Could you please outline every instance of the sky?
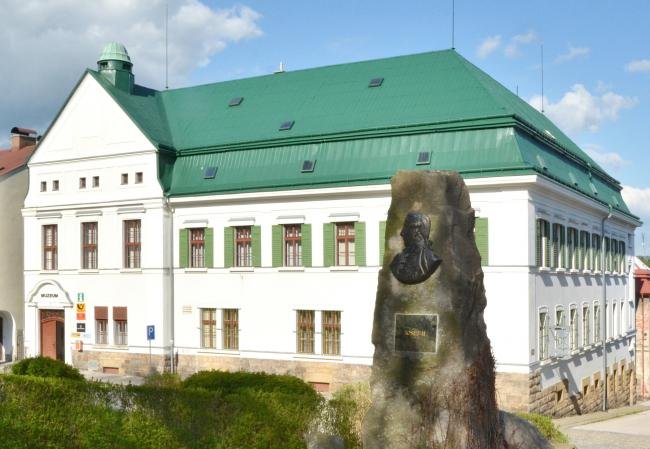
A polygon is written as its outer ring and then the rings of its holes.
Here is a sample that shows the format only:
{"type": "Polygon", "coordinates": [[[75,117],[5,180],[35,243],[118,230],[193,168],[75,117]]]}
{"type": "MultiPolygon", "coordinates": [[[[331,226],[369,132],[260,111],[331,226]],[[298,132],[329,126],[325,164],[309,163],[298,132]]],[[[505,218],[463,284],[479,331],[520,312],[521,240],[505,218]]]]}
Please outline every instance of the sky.
{"type": "MultiPolygon", "coordinates": [[[[272,73],[282,61],[286,70],[291,70],[452,48],[452,0],[393,1],[389,0],[253,0],[240,2],[199,0],[0,0],[0,148],[8,146],[9,132],[12,126],[30,127],[43,134],[86,68],[93,68],[104,44],[115,40],[126,45],[133,63],[136,83],[163,90],[166,84],[165,55],[165,17],[168,10],[168,87],[175,88],[272,73]]],[[[650,144],[650,3],[646,0],[517,0],[456,0],[454,10],[454,48],[463,56],[537,108],[543,103],[545,113],[614,178],[623,185],[623,196],[630,209],[647,224],[637,230],[637,254],[650,254],[650,181],[647,151],[650,144]]]]}

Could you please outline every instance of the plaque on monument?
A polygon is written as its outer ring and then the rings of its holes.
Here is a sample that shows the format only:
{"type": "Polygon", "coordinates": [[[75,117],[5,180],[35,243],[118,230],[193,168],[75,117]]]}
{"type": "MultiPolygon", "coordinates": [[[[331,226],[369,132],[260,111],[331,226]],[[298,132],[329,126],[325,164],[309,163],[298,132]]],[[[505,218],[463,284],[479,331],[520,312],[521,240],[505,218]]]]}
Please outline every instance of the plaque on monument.
{"type": "Polygon", "coordinates": [[[436,353],[437,338],[438,316],[431,314],[398,314],[395,314],[395,351],[400,352],[411,352],[436,353]]]}

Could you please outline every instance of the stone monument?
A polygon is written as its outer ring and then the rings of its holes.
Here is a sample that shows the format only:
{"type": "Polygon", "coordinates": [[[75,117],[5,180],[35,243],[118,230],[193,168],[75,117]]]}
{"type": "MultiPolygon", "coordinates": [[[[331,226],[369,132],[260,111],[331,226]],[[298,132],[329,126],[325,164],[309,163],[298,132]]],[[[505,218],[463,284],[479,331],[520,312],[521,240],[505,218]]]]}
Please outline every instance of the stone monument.
{"type": "Polygon", "coordinates": [[[372,339],[375,348],[372,372],[372,405],[364,421],[363,430],[364,449],[404,449],[433,448],[466,449],[502,449],[506,447],[502,422],[496,405],[494,362],[483,316],[486,303],[480,259],[474,240],[474,215],[465,183],[456,172],[397,172],[392,181],[392,202],[388,213],[385,253],[377,290],[372,339]]]}

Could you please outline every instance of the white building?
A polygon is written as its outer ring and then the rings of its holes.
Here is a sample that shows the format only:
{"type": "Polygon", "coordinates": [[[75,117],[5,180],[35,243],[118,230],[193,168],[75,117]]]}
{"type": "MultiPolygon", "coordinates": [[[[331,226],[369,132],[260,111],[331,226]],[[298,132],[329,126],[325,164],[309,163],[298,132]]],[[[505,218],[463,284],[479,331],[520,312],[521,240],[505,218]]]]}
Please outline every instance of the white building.
{"type": "Polygon", "coordinates": [[[101,54],[98,71],[86,71],[30,161],[30,188],[24,207],[25,235],[42,237],[27,239],[25,247],[26,351],[59,357],[84,369],[144,373],[150,366],[173,368],[184,374],[207,368],[264,370],[295,373],[323,390],[368,377],[373,351],[370,339],[377,278],[383,255],[383,234],[390,197],[390,178],[397,169],[454,169],[465,177],[477,216],[476,238],[483,260],[488,304],[485,315],[496,361],[499,400],[505,406],[562,414],[570,413],[573,402],[586,411],[598,407],[603,362],[598,343],[606,331],[611,385],[610,404],[624,403],[624,384],[634,366],[630,343],[634,333],[634,304],[626,258],[633,253],[633,232],[639,221],[624,205],[618,184],[547,119],[452,50],[305,70],[161,92],[134,85],[130,59],[121,45],[111,43],[101,54]],[[599,334],[596,316],[602,308],[601,268],[597,263],[601,222],[612,211],[605,223],[608,329],[599,334]],[[154,326],[155,339],[149,341],[147,326],[154,326]]]}
{"type": "Polygon", "coordinates": [[[0,202],[2,209],[0,216],[0,237],[2,252],[0,259],[0,363],[21,359],[23,352],[24,313],[23,270],[23,228],[21,216],[21,210],[28,185],[27,161],[32,153],[36,142],[36,131],[15,127],[11,131],[11,148],[0,151],[0,202]]]}

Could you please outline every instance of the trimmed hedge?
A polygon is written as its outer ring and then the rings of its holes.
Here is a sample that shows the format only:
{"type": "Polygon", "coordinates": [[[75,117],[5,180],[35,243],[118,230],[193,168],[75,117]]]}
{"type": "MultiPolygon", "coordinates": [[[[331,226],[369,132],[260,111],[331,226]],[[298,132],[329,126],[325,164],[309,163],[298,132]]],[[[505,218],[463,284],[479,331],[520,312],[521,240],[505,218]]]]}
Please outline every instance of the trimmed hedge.
{"type": "Polygon", "coordinates": [[[321,400],[317,393],[303,388],[302,384],[292,393],[287,389],[265,391],[258,386],[268,384],[264,382],[249,382],[246,387],[234,388],[240,382],[232,382],[230,388],[212,390],[201,387],[120,386],[94,382],[80,382],[64,379],[6,375],[0,377],[0,427],[2,434],[2,447],[9,449],[37,448],[60,449],[68,448],[79,449],[130,448],[211,449],[305,449],[304,436],[317,413],[321,400]]]}
{"type": "Polygon", "coordinates": [[[78,370],[62,361],[56,360],[46,357],[38,356],[40,357],[29,358],[23,359],[12,366],[12,373],[18,375],[26,375],[42,377],[65,378],[75,380],[84,380],[84,378],[78,370]]]}

